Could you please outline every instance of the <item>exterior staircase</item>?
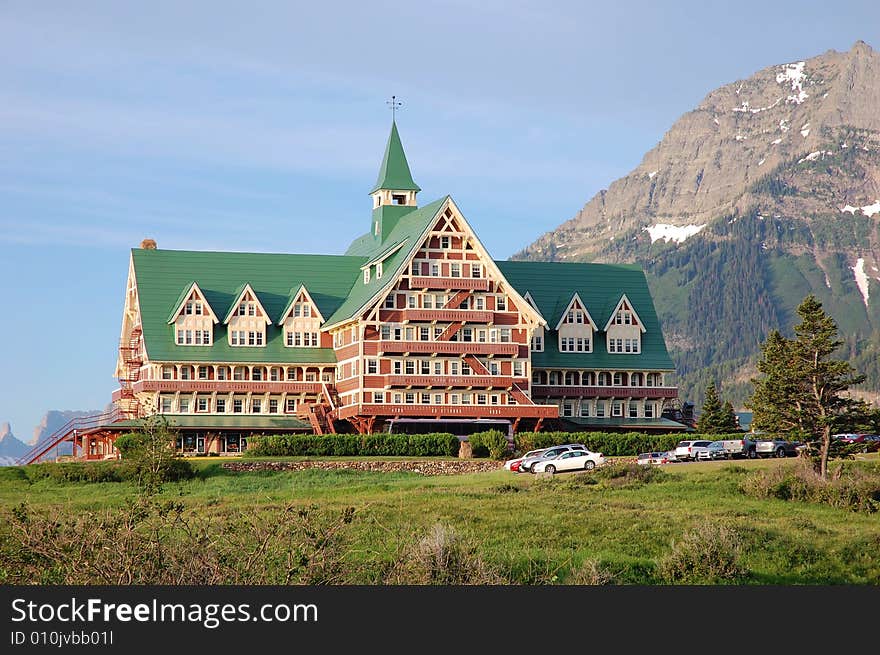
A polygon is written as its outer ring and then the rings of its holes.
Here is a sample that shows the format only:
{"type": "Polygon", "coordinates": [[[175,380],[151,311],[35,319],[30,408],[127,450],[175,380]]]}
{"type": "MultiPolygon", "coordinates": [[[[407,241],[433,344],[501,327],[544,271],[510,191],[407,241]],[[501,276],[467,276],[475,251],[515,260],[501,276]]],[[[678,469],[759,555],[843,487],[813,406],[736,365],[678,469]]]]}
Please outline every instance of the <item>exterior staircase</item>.
{"type": "Polygon", "coordinates": [[[111,410],[97,415],[75,418],[54,432],[41,439],[30,450],[17,460],[18,465],[25,465],[35,463],[46,457],[52,450],[67,441],[75,441],[80,432],[86,431],[102,425],[106,425],[126,418],[123,412],[117,406],[111,410]]]}

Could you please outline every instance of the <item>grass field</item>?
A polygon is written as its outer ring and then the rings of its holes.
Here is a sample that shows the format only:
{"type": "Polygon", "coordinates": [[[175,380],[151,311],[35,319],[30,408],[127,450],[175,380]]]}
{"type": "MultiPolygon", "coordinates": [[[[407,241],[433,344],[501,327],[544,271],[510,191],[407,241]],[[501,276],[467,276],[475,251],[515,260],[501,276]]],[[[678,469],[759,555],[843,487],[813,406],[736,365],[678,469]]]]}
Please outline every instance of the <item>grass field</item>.
{"type": "MultiPolygon", "coordinates": [[[[766,460],[665,465],[659,478],[648,482],[627,478],[594,482],[592,473],[558,475],[551,479],[504,471],[454,476],[425,477],[414,473],[377,473],[346,471],[255,472],[233,473],[222,470],[216,458],[193,461],[200,474],[193,480],[165,485],[160,498],[178,500],[187,510],[204,517],[222,517],[239,509],[256,514],[276,512],[289,503],[334,512],[353,507],[355,519],[348,528],[346,559],[358,573],[350,582],[382,583],[382,574],[415,536],[427,534],[439,524],[455,531],[482,560],[510,582],[529,584],[577,582],[585,564],[600,568],[609,581],[620,584],[653,584],[662,582],[657,564],[692,531],[701,527],[724,525],[735,533],[741,544],[739,560],[745,572],[733,582],[743,584],[880,584],[880,515],[853,512],[822,505],[747,497],[737,488],[742,479],[755,469],[797,465],[794,460],[766,460]]],[[[23,469],[0,469],[0,509],[7,511],[24,501],[38,511],[53,509],[66,514],[122,507],[137,492],[131,483],[61,483],[49,480],[30,481],[23,469]]],[[[875,457],[855,465],[878,468],[875,457]]]]}

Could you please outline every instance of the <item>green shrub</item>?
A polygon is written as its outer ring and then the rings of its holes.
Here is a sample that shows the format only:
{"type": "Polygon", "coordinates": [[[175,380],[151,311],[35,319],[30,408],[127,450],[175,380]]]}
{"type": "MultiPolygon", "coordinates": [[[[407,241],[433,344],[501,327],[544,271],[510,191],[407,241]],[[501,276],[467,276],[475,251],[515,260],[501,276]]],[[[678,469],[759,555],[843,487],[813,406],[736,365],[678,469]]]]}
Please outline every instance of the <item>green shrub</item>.
{"type": "Polygon", "coordinates": [[[119,462],[67,462],[63,463],[47,462],[28,466],[25,470],[28,478],[33,482],[40,480],[49,480],[61,483],[88,483],[119,482],[127,479],[119,462]]]}
{"type": "Polygon", "coordinates": [[[671,551],[658,562],[658,571],[666,583],[673,584],[715,584],[741,581],[747,574],[739,561],[742,548],[742,540],[736,531],[724,525],[707,522],[690,531],[679,541],[673,543],[671,551]]]}
{"type": "Polygon", "coordinates": [[[616,464],[600,467],[594,470],[593,476],[598,479],[606,481],[611,486],[622,486],[632,484],[643,484],[665,480],[667,474],[659,468],[631,463],[626,464],[616,464]]]}
{"type": "Polygon", "coordinates": [[[449,433],[403,434],[375,433],[366,435],[348,434],[335,434],[325,435],[299,434],[260,436],[254,436],[249,439],[249,448],[244,455],[254,457],[315,456],[457,456],[460,442],[456,436],[449,433]]]}
{"type": "Polygon", "coordinates": [[[509,451],[509,443],[506,435],[502,432],[498,430],[490,430],[488,431],[474,433],[468,436],[468,442],[472,448],[472,453],[474,457],[488,457],[492,459],[499,460],[504,459],[507,455],[509,451]]]}
{"type": "MultiPolygon", "coordinates": [[[[634,456],[642,452],[665,451],[671,450],[683,439],[699,438],[699,435],[677,433],[671,434],[650,434],[634,432],[542,432],[536,433],[524,432],[516,435],[516,450],[522,453],[539,448],[544,448],[567,443],[581,443],[591,450],[609,456],[634,456]]],[[[742,432],[731,435],[712,435],[707,439],[738,439],[743,437],[742,432]]]]}
{"type": "Polygon", "coordinates": [[[742,493],[757,498],[772,498],[789,501],[797,501],[823,504],[856,512],[874,513],[880,509],[880,472],[853,466],[845,467],[842,463],[830,480],[823,479],[806,463],[794,467],[778,466],[772,469],[756,471],[743,479],[738,486],[742,493]]]}

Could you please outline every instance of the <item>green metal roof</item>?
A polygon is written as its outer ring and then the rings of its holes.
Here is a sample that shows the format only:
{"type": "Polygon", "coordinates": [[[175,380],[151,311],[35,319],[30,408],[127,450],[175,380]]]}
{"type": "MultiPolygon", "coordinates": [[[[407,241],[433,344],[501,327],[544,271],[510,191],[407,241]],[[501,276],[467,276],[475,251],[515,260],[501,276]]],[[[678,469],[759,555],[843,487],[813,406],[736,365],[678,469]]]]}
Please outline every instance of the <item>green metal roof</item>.
{"type": "Polygon", "coordinates": [[[351,318],[356,315],[372,297],[387,287],[395,283],[401,268],[408,260],[412,252],[422,245],[420,237],[430,226],[448,195],[427,205],[409,212],[400,217],[390,234],[382,241],[374,240],[372,248],[367,248],[361,237],[349,248],[349,253],[355,244],[362,246],[358,253],[365,256],[364,263],[374,260],[376,256],[388,250],[388,244],[396,244],[406,241],[405,245],[394,252],[383,261],[383,274],[381,278],[371,275],[369,283],[364,284],[362,277],[354,282],[349,296],[327,320],[327,325],[333,325],[351,318]]]}
{"type": "Polygon", "coordinates": [[[421,191],[413,180],[410,170],[402,145],[395,122],[393,121],[376,184],[370,192],[371,194],[380,189],[395,190],[406,190],[421,191]]]}
{"type": "Polygon", "coordinates": [[[497,261],[497,265],[508,281],[524,296],[528,293],[549,325],[545,329],[544,352],[532,352],[532,366],[539,368],[588,368],[612,370],[675,370],[668,353],[644,273],[637,265],[543,262],[497,261]],[[638,354],[614,354],[606,352],[605,331],[594,332],[593,353],[559,353],[556,326],[576,291],[597,325],[603,328],[624,293],[645,325],[645,331],[641,337],[642,352],[638,354]]]}
{"type": "MultiPolygon", "coordinates": [[[[236,429],[259,430],[312,430],[310,423],[294,417],[280,416],[228,415],[195,414],[172,415],[165,413],[164,417],[168,419],[169,427],[183,429],[236,429]]],[[[113,423],[103,427],[107,429],[139,429],[142,425],[142,420],[126,420],[113,423]]]]}
{"type": "Polygon", "coordinates": [[[307,363],[335,363],[335,354],[331,348],[289,348],[283,345],[283,330],[275,324],[290,299],[291,288],[298,288],[303,282],[324,317],[331,315],[350,298],[351,285],[360,279],[360,268],[367,260],[362,257],[327,255],[303,255],[132,249],[145,344],[149,358],[154,361],[202,361],[264,363],[274,362],[307,363]],[[179,301],[181,291],[196,280],[213,310],[219,316],[227,315],[245,280],[250,283],[274,323],[266,328],[267,341],[265,347],[233,347],[228,344],[226,325],[214,325],[214,341],[212,346],[179,346],[175,344],[174,327],[167,324],[168,314],[179,301]]]}

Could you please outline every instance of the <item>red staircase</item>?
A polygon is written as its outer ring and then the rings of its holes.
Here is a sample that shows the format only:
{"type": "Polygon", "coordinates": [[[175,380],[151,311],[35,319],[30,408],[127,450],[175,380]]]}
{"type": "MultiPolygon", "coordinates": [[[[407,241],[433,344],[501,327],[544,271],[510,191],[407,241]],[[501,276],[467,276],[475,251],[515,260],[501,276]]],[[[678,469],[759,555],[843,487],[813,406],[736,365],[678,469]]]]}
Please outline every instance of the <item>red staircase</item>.
{"type": "Polygon", "coordinates": [[[322,393],[317,402],[310,404],[306,406],[307,415],[313,430],[315,434],[320,435],[331,433],[336,433],[334,422],[336,403],[326,383],[322,383],[322,393]]]}
{"type": "Polygon", "coordinates": [[[114,407],[112,410],[96,415],[73,419],[51,434],[43,438],[17,461],[18,465],[25,465],[34,463],[45,457],[51,450],[66,441],[73,441],[80,432],[86,431],[124,419],[125,417],[119,407],[114,407]]]}
{"type": "Polygon", "coordinates": [[[123,363],[123,368],[119,377],[120,387],[120,394],[119,407],[127,418],[140,418],[140,405],[134,393],[134,385],[139,379],[143,359],[141,351],[141,344],[142,330],[141,326],[137,326],[132,330],[129,340],[120,343],[120,352],[123,363]]]}

